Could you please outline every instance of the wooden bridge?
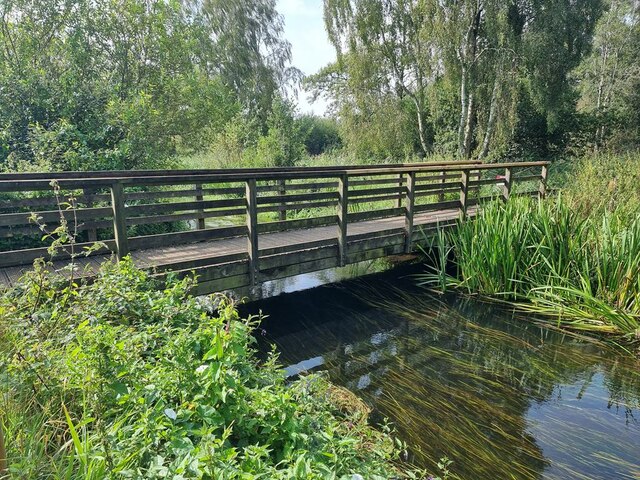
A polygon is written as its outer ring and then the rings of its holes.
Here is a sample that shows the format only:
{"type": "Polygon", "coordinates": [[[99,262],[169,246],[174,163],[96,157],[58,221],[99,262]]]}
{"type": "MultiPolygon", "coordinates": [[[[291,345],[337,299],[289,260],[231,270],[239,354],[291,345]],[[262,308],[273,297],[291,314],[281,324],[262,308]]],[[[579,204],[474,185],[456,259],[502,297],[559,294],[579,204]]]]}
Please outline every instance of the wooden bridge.
{"type": "Polygon", "coordinates": [[[246,293],[267,281],[412,251],[416,245],[438,229],[455,225],[459,218],[474,215],[482,202],[500,196],[506,200],[513,195],[546,195],[547,162],[484,164],[473,162],[447,162],[341,167],[302,167],[259,169],[150,171],[120,171],[0,174],[0,284],[11,285],[41,256],[52,261],[52,268],[61,269],[72,261],[82,275],[91,275],[104,260],[130,255],[136,265],[162,275],[171,270],[182,276],[195,272],[199,281],[194,293],[201,294],[233,289],[246,293]],[[51,240],[43,237],[43,229],[50,232],[65,222],[77,241],[49,259],[48,246],[51,240]],[[78,254],[98,240],[103,245],[88,256],[78,254]]]}

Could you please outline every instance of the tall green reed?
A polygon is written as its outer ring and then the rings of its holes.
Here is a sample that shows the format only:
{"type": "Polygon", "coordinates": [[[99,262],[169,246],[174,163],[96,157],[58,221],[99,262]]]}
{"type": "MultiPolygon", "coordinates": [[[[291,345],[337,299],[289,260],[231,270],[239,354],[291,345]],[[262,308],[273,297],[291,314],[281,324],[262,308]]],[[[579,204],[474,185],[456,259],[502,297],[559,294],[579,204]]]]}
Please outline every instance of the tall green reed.
{"type": "Polygon", "coordinates": [[[432,270],[420,276],[421,283],[444,289],[450,287],[516,302],[523,309],[555,318],[559,325],[582,330],[623,334],[635,340],[640,333],[640,214],[622,216],[612,212],[605,212],[598,216],[586,217],[577,214],[567,201],[561,196],[546,201],[518,198],[505,204],[498,201],[492,202],[483,207],[476,219],[462,223],[456,229],[436,238],[437,251],[453,251],[455,274],[439,255],[431,258],[432,270]]]}

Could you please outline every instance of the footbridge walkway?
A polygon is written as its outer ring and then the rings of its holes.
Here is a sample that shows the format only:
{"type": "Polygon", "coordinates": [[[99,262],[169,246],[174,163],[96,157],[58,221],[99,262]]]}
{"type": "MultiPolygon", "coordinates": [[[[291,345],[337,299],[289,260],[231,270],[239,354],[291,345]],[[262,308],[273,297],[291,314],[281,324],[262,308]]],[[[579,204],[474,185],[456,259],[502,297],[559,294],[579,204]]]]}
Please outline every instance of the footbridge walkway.
{"type": "Polygon", "coordinates": [[[499,196],[506,200],[515,195],[545,196],[548,162],[485,164],[477,162],[445,162],[357,166],[214,170],[116,171],[0,174],[0,284],[12,285],[37,258],[52,260],[52,268],[61,269],[72,261],[80,275],[90,276],[103,261],[130,255],[136,265],[162,276],[171,270],[181,276],[196,273],[198,280],[194,293],[203,294],[232,289],[247,291],[267,281],[413,251],[417,244],[439,229],[451,227],[461,218],[475,215],[482,202],[499,196]],[[48,248],[55,235],[46,236],[64,224],[75,240],[51,257],[48,248]],[[79,254],[97,241],[102,242],[89,255],[79,254]]]}

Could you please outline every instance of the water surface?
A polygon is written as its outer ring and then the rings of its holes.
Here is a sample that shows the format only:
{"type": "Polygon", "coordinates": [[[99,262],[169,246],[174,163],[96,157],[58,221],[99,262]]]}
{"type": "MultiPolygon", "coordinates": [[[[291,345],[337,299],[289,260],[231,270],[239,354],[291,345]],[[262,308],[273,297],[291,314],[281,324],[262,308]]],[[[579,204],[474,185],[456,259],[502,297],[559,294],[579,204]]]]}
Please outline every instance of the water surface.
{"type": "Polygon", "coordinates": [[[262,323],[266,334],[259,341],[265,351],[275,342],[290,375],[323,369],[335,383],[348,387],[375,408],[374,420],[389,419],[396,427],[398,435],[411,446],[410,461],[433,470],[435,463],[445,455],[453,460],[452,470],[465,479],[640,479],[640,369],[637,361],[623,356],[611,347],[549,330],[492,305],[456,296],[435,297],[413,286],[412,267],[286,295],[247,305],[243,309],[255,313],[260,310],[270,316],[262,323]]]}

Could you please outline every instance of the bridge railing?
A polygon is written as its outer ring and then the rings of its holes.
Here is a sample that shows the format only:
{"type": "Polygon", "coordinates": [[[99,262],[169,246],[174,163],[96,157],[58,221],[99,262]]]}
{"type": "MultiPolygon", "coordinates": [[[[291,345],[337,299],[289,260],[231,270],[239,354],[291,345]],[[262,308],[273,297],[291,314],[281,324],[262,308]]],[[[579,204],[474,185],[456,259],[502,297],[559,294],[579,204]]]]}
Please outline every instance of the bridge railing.
{"type": "MultiPolygon", "coordinates": [[[[359,260],[359,252],[385,248],[399,238],[404,238],[404,250],[409,251],[417,237],[416,220],[422,215],[454,211],[462,218],[484,200],[500,195],[507,200],[512,194],[545,195],[547,162],[495,164],[448,162],[435,164],[410,164],[375,166],[204,171],[91,172],[87,174],[2,174],[0,180],[0,268],[19,267],[47,254],[47,240],[41,242],[43,223],[49,232],[60,224],[62,216],[77,237],[76,252],[93,244],[96,239],[104,242],[104,249],[93,254],[114,252],[119,258],[137,250],[170,249],[177,246],[167,267],[176,270],[196,268],[215,262],[229,265],[218,274],[247,276],[254,285],[262,272],[269,271],[271,277],[286,267],[285,256],[292,262],[320,263],[328,257],[337,258],[339,266],[359,260]],[[195,259],[188,246],[202,241],[247,237],[247,252],[206,251],[195,259]],[[359,226],[371,221],[383,221],[404,216],[404,226],[399,228],[397,222],[387,228],[378,228],[375,233],[360,233],[359,226]],[[330,240],[301,234],[305,229],[332,228],[338,227],[330,240]],[[259,241],[265,234],[273,234],[265,244],[259,241]],[[518,183],[529,188],[517,189],[518,183]],[[57,187],[51,186],[52,176],[57,187]]],[[[64,259],[70,252],[62,252],[55,258],[64,259]]]]}

